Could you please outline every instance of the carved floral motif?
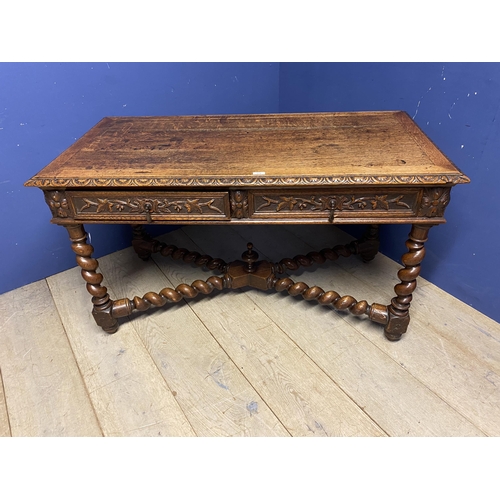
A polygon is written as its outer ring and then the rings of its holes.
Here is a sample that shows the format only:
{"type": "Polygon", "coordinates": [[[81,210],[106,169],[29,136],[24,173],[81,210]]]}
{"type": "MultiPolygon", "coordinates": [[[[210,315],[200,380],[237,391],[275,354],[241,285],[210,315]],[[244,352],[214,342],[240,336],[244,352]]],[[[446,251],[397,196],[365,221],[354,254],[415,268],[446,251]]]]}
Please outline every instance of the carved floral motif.
{"type": "Polygon", "coordinates": [[[217,201],[214,198],[203,202],[200,198],[180,200],[173,200],[153,198],[129,198],[125,199],[99,198],[83,198],[84,204],[79,207],[79,212],[89,211],[97,213],[111,213],[115,212],[138,213],[173,213],[173,211],[180,213],[208,213],[203,209],[207,209],[221,214],[223,213],[218,207],[213,204],[217,201]]]}
{"type": "Polygon", "coordinates": [[[231,197],[230,201],[231,207],[231,213],[233,217],[240,219],[246,217],[248,217],[249,213],[248,197],[246,192],[238,191],[231,192],[231,197]]]}
{"type": "Polygon", "coordinates": [[[421,204],[418,213],[419,216],[434,217],[443,217],[446,206],[450,203],[450,188],[425,188],[423,194],[421,204]]]}
{"type": "Polygon", "coordinates": [[[44,191],[45,199],[52,213],[53,217],[61,218],[65,218],[69,217],[69,206],[64,191],[59,191],[44,191]]]}
{"type": "Polygon", "coordinates": [[[409,205],[402,201],[404,194],[391,198],[387,195],[378,195],[357,197],[354,195],[349,196],[343,195],[336,195],[334,196],[311,196],[308,198],[289,196],[282,196],[276,197],[277,199],[266,196],[260,196],[266,202],[262,204],[256,209],[257,212],[268,207],[274,208],[276,212],[297,210],[302,211],[306,210],[315,211],[328,211],[359,210],[363,210],[367,208],[374,210],[387,210],[399,207],[400,208],[410,209],[409,205]]]}

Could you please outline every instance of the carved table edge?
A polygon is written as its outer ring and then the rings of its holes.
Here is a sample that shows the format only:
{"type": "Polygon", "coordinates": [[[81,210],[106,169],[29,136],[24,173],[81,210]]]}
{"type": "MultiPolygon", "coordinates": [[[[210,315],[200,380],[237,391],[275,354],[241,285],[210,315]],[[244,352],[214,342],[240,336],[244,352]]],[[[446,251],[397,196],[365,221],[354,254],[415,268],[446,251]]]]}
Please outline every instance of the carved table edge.
{"type": "Polygon", "coordinates": [[[447,174],[417,175],[368,175],[346,176],[278,176],[274,177],[258,176],[233,177],[221,176],[202,176],[195,178],[160,178],[97,178],[91,179],[59,178],[45,178],[36,176],[25,182],[24,187],[37,187],[45,189],[67,187],[71,188],[92,187],[155,187],[159,188],[172,187],[187,187],[192,186],[199,187],[272,186],[312,186],[325,185],[329,186],[340,185],[414,185],[418,186],[444,184],[452,185],[470,182],[470,178],[460,172],[447,174]]]}

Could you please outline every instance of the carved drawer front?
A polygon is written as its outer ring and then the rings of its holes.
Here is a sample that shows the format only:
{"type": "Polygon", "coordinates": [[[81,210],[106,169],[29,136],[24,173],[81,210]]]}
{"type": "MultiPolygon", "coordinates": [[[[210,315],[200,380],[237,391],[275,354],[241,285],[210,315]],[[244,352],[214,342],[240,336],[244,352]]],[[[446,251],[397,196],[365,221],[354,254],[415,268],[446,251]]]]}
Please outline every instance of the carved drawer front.
{"type": "Polygon", "coordinates": [[[324,218],[331,219],[365,217],[389,218],[396,217],[415,216],[419,200],[420,190],[374,190],[343,191],[252,191],[249,195],[249,210],[251,218],[309,218],[313,219],[324,218]]]}
{"type": "Polygon", "coordinates": [[[138,193],[113,191],[101,192],[67,191],[67,198],[77,220],[84,220],[143,221],[147,222],[175,220],[229,220],[229,192],[142,192],[138,193]]]}

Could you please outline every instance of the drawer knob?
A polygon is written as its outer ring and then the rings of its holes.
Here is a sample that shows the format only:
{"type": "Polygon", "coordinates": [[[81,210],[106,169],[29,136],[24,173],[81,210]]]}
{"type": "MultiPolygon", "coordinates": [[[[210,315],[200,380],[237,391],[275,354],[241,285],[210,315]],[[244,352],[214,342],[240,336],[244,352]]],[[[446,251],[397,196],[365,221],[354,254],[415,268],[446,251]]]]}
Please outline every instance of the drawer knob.
{"type": "Polygon", "coordinates": [[[335,215],[335,209],[333,208],[330,209],[329,222],[332,223],[333,223],[335,215]]]}

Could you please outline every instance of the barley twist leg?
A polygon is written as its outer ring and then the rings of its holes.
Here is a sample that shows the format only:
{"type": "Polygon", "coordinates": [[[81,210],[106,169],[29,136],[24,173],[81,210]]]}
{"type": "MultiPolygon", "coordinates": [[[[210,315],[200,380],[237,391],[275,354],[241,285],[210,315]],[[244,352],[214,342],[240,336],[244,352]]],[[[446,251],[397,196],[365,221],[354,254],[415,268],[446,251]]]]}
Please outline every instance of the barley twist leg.
{"type": "Polygon", "coordinates": [[[386,338],[392,341],[398,341],[406,331],[410,320],[409,311],[413,293],[417,284],[417,277],[419,276],[421,267],[420,265],[425,255],[424,243],[426,242],[431,225],[424,225],[414,224],[409,235],[406,245],[408,252],[403,255],[402,260],[404,267],[398,271],[398,278],[402,281],[393,288],[396,294],[388,308],[388,322],[384,330],[386,338]]]}
{"type": "Polygon", "coordinates": [[[102,274],[96,272],[98,265],[98,261],[91,257],[94,249],[87,241],[87,235],[82,224],[71,225],[65,226],[69,234],[72,249],[76,255],[76,260],[78,264],[82,269],[81,274],[87,284],[86,286],[88,291],[92,296],[93,309],[92,313],[96,323],[100,326],[108,333],[115,333],[118,328],[118,322],[112,315],[113,302],[110,298],[107,292],[107,288],[101,284],[103,279],[102,274]]]}

